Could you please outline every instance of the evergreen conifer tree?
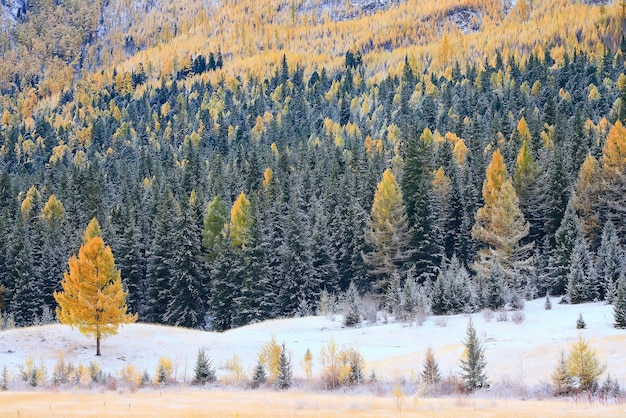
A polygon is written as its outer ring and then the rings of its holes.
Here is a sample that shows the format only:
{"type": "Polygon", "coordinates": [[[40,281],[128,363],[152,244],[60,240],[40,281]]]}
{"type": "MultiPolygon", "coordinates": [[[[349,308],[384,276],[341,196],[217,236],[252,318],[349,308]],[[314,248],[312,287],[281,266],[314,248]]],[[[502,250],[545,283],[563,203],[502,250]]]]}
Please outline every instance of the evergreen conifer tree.
{"type": "Polygon", "coordinates": [[[361,313],[362,309],[361,304],[361,299],[358,293],[358,291],[354,282],[351,282],[345,296],[345,302],[344,325],[349,327],[358,326],[361,324],[361,313]]]}
{"type": "Polygon", "coordinates": [[[567,363],[565,354],[562,350],[560,356],[557,366],[552,375],[552,384],[555,395],[560,396],[568,393],[570,389],[569,385],[569,381],[570,377],[567,371],[567,363]]]}
{"type": "Polygon", "coordinates": [[[603,228],[600,246],[597,252],[596,263],[596,267],[599,280],[601,282],[600,295],[601,299],[605,299],[612,304],[617,288],[617,281],[622,270],[626,268],[626,264],[624,252],[619,242],[615,228],[611,221],[607,221],[603,228]]]}
{"type": "Polygon", "coordinates": [[[471,392],[477,389],[483,388],[487,382],[487,377],[484,370],[486,366],[484,348],[476,333],[476,331],[470,318],[467,329],[466,338],[464,342],[464,352],[461,361],[461,368],[463,371],[461,375],[466,390],[471,392]]]}
{"type": "Polygon", "coordinates": [[[200,219],[200,207],[195,191],[192,192],[188,202],[176,224],[175,240],[177,244],[172,254],[171,275],[169,282],[170,296],[163,319],[166,324],[191,328],[197,328],[204,325],[205,303],[204,305],[205,296],[202,290],[203,270],[201,247],[201,232],[198,220],[200,219]]]}
{"type": "Polygon", "coordinates": [[[509,300],[509,294],[510,292],[506,284],[503,279],[504,275],[504,271],[497,261],[494,260],[494,265],[489,270],[489,274],[486,280],[485,287],[485,294],[483,295],[484,301],[483,303],[485,307],[494,310],[502,309],[506,305],[509,300]]]}
{"type": "Polygon", "coordinates": [[[552,284],[551,289],[551,293],[557,295],[561,295],[565,293],[568,281],[568,276],[570,272],[570,268],[573,264],[571,260],[573,252],[577,242],[582,242],[582,232],[580,224],[575,212],[572,200],[570,200],[564,214],[561,225],[556,232],[555,237],[555,246],[552,251],[549,262],[549,268],[552,284]]]}
{"type": "Polygon", "coordinates": [[[207,355],[205,349],[200,349],[197,356],[196,363],[194,369],[194,377],[192,383],[194,385],[203,385],[215,381],[216,379],[215,371],[208,356],[207,355]]]}
{"type": "Polygon", "coordinates": [[[42,277],[41,291],[43,304],[53,311],[56,304],[53,293],[60,290],[61,281],[66,262],[69,255],[65,228],[66,224],[65,213],[65,209],[62,203],[57,199],[55,195],[51,195],[42,210],[41,217],[44,233],[43,253],[47,255],[42,262],[43,271],[47,272],[42,277]]]}
{"type": "Polygon", "coordinates": [[[598,299],[598,292],[599,284],[596,271],[586,246],[584,238],[580,236],[575,245],[571,255],[569,272],[567,277],[566,298],[567,302],[575,304],[596,300],[598,299]]]}
{"type": "Polygon", "coordinates": [[[441,378],[438,365],[435,359],[434,354],[431,347],[428,347],[426,352],[422,370],[421,377],[422,381],[428,385],[432,386],[440,382],[441,378]]]}
{"type": "Polygon", "coordinates": [[[10,312],[14,315],[17,326],[24,326],[31,325],[37,316],[39,305],[38,297],[39,289],[35,280],[33,280],[33,275],[31,261],[32,253],[22,220],[19,218],[14,230],[12,240],[12,245],[9,252],[8,263],[9,270],[7,288],[8,292],[8,304],[10,312]]]}
{"type": "Polygon", "coordinates": [[[278,367],[278,375],[274,383],[276,389],[280,390],[284,390],[288,389],[291,385],[292,373],[290,361],[286,351],[285,345],[282,343],[279,362],[278,367]]]}
{"type": "Polygon", "coordinates": [[[615,299],[614,306],[614,312],[615,328],[626,328],[626,280],[623,273],[619,276],[618,285],[617,295],[615,299]]]}
{"type": "Polygon", "coordinates": [[[252,388],[254,389],[258,388],[266,383],[267,379],[267,375],[263,363],[259,361],[256,366],[253,373],[252,380],[252,388]]]}
{"type": "Polygon", "coordinates": [[[176,234],[174,221],[179,218],[180,207],[169,190],[161,195],[156,217],[155,233],[149,254],[147,277],[147,288],[145,320],[154,323],[162,323],[170,300],[170,296],[169,281],[172,276],[172,266],[171,251],[172,243],[170,238],[176,234]]]}

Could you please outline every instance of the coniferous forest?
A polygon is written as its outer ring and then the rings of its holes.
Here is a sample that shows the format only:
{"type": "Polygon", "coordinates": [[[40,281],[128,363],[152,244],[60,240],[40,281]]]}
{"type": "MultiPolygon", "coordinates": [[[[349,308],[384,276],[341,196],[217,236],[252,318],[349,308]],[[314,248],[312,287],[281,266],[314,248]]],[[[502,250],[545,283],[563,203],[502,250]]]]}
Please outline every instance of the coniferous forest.
{"type": "Polygon", "coordinates": [[[345,49],[339,66],[308,68],[284,56],[267,77],[250,74],[218,79],[200,76],[229,65],[230,56],[216,50],[192,57],[190,66],[151,83],[142,66],[128,72],[115,72],[104,86],[78,79],[58,95],[56,102],[42,103],[24,119],[8,106],[0,107],[0,273],[2,311],[20,326],[35,325],[57,308],[53,293],[59,290],[70,256],[79,250],[84,229],[94,217],[101,224],[103,241],[110,246],[128,294],[129,312],[138,314],[139,321],[221,331],[266,319],[315,313],[322,299],[346,292],[373,296],[385,310],[425,303],[434,315],[522,307],[524,300],[560,294],[563,302],[573,304],[599,300],[615,303],[626,272],[626,50],[607,44],[598,57],[575,47],[554,58],[549,51],[532,51],[521,58],[496,52],[481,61],[450,60],[448,71],[418,70],[408,55],[398,70],[376,80],[368,78],[368,64],[359,49],[345,49]]]}

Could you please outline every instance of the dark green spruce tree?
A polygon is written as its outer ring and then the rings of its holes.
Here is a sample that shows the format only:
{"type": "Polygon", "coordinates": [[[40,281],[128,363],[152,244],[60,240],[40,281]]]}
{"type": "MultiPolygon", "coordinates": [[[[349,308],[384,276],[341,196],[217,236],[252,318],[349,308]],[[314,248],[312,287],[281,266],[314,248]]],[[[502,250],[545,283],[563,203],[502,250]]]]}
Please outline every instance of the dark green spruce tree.
{"type": "Polygon", "coordinates": [[[180,216],[176,223],[175,239],[176,245],[172,253],[171,277],[169,281],[170,297],[163,318],[164,324],[194,328],[204,327],[204,315],[206,311],[202,281],[204,276],[201,243],[201,231],[199,223],[201,216],[200,206],[196,192],[192,191],[188,202],[183,208],[180,216]]]}
{"type": "Polygon", "coordinates": [[[487,377],[484,369],[486,366],[485,351],[481,341],[478,337],[470,317],[467,329],[466,339],[464,341],[464,352],[461,361],[461,366],[462,372],[461,377],[464,383],[465,389],[470,392],[484,387],[487,383],[487,377]]]}
{"type": "Polygon", "coordinates": [[[155,234],[149,254],[147,278],[147,284],[146,307],[144,315],[146,322],[163,323],[165,314],[171,297],[170,290],[170,279],[173,273],[173,266],[171,249],[172,245],[172,237],[176,235],[176,229],[175,220],[180,217],[180,207],[169,190],[161,194],[156,219],[155,234]]]}

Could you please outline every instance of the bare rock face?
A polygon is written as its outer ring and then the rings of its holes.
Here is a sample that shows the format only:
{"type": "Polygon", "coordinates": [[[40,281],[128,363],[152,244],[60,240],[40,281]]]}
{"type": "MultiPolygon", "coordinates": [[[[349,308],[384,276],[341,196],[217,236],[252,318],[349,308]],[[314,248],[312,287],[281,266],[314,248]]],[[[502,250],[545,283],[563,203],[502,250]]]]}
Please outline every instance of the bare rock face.
{"type": "Polygon", "coordinates": [[[15,24],[23,18],[26,13],[28,6],[28,0],[0,0],[0,31],[7,31],[12,28],[15,24]]]}
{"type": "Polygon", "coordinates": [[[15,22],[24,16],[27,10],[28,4],[27,0],[0,0],[0,10],[4,16],[10,19],[15,22]]]}
{"type": "Polygon", "coordinates": [[[310,15],[311,14],[316,15],[319,20],[326,13],[330,19],[337,21],[341,21],[353,19],[363,14],[372,14],[379,10],[384,10],[395,5],[402,3],[407,0],[350,0],[346,4],[346,0],[323,0],[319,2],[315,0],[303,0],[298,7],[298,13],[310,15]]]}

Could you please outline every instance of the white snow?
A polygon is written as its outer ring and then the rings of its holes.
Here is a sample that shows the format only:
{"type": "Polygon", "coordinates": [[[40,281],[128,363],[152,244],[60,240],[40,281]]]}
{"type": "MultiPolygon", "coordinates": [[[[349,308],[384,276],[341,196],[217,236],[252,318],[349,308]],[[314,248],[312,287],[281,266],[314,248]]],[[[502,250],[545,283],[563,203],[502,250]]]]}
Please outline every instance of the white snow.
{"type": "Polygon", "coordinates": [[[246,373],[251,374],[260,348],[274,336],[278,343],[284,343],[291,354],[294,376],[304,376],[301,363],[308,347],[312,352],[316,363],[321,348],[332,338],[340,346],[355,346],[365,358],[367,375],[374,369],[378,377],[389,378],[399,377],[412,378],[420,372],[426,347],[431,346],[443,374],[457,373],[469,316],[485,346],[488,376],[493,383],[504,378],[533,385],[548,381],[561,351],[569,351],[571,345],[581,334],[596,351],[601,361],[606,363],[608,371],[622,383],[626,380],[626,331],[613,328],[613,307],[600,303],[576,305],[558,305],[558,298],[552,298],[552,310],[544,311],[544,299],[527,302],[524,311],[525,321],[521,324],[498,322],[496,316],[489,321],[481,314],[447,316],[446,326],[441,326],[441,317],[430,316],[421,327],[398,323],[367,325],[357,328],[342,328],[341,318],[311,317],[268,321],[220,333],[208,332],[143,324],[128,325],[120,328],[119,333],[102,341],[102,357],[95,357],[95,342],[67,326],[53,325],[10,330],[0,332],[0,368],[4,363],[13,375],[30,355],[37,365],[44,363],[51,374],[59,352],[63,352],[66,361],[86,365],[95,360],[105,371],[116,373],[128,363],[153,375],[161,356],[167,356],[173,363],[179,380],[192,374],[198,348],[205,347],[219,375],[226,373],[222,366],[236,354],[243,364],[246,373]],[[576,330],[576,319],[583,314],[588,329],[576,330]]]}

